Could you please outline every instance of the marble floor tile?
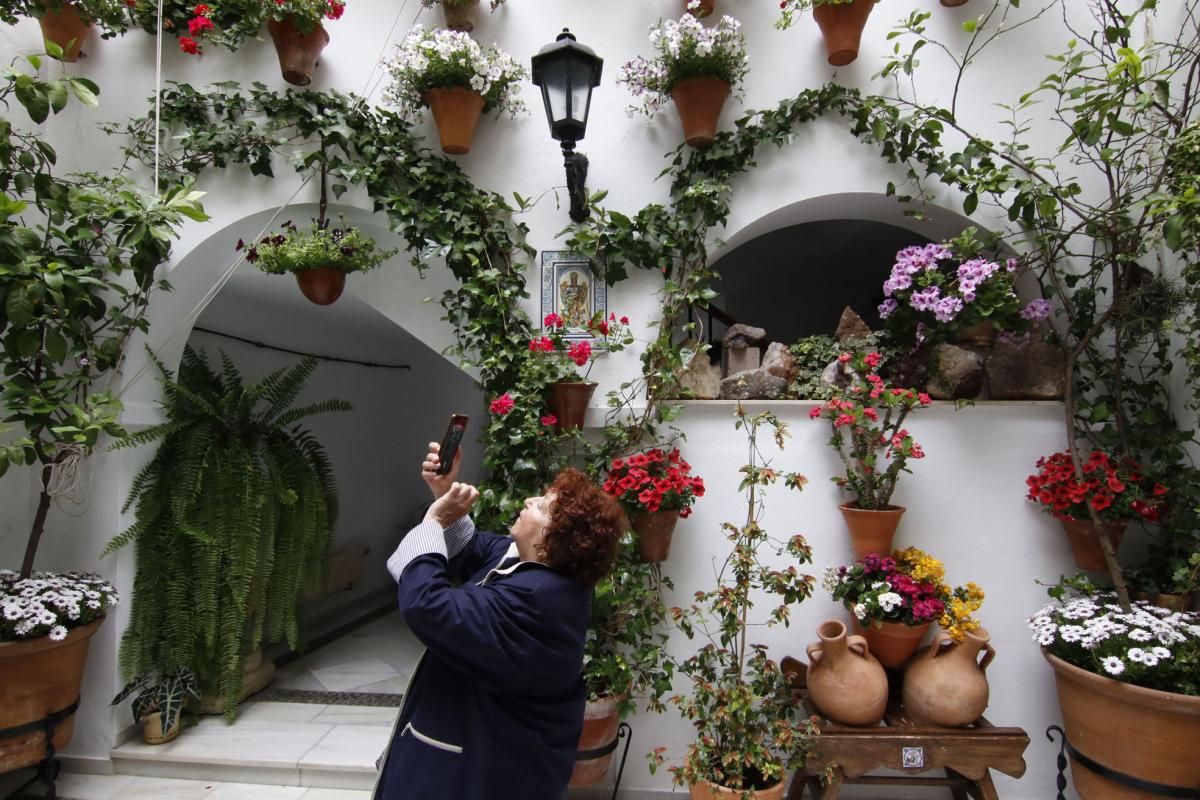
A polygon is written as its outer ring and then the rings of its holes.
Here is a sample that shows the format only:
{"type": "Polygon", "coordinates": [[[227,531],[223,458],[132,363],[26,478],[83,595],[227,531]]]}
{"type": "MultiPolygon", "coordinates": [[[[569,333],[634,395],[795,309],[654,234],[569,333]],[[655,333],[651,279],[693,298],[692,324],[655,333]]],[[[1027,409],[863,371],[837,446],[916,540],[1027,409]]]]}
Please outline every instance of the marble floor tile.
{"type": "Polygon", "coordinates": [[[275,688],[314,691],[328,691],[329,687],[324,686],[310,671],[299,669],[285,674],[277,673],[270,686],[275,688]]]}
{"type": "Polygon", "coordinates": [[[244,720],[228,726],[223,719],[205,718],[197,725],[187,729],[178,739],[163,745],[149,745],[136,738],[113,751],[114,757],[161,762],[181,762],[273,767],[294,766],[303,755],[330,732],[332,726],[310,723],[244,720]]]}
{"type": "MultiPolygon", "coordinates": [[[[136,780],[135,776],[123,775],[95,775],[76,773],[61,773],[56,781],[56,791],[59,797],[74,800],[120,800],[122,790],[136,780]]],[[[45,796],[45,787],[39,783],[30,787],[25,793],[31,796],[45,796]]]]}
{"type": "Polygon", "coordinates": [[[313,670],[312,675],[330,691],[351,691],[359,687],[398,676],[397,670],[378,658],[365,658],[354,662],[331,667],[313,670]]]}
{"type": "Polygon", "coordinates": [[[275,786],[258,784],[222,783],[215,786],[211,794],[207,795],[203,800],[299,800],[304,797],[308,789],[300,786],[275,786]]]}
{"type": "Polygon", "coordinates": [[[346,691],[385,694],[403,694],[407,688],[410,675],[401,673],[395,677],[356,687],[346,691]]]}
{"type": "Polygon", "coordinates": [[[237,722],[248,721],[298,722],[313,722],[326,709],[325,705],[306,703],[296,703],[268,701],[264,702],[250,702],[242,705],[238,711],[237,722]]]}
{"type": "Polygon", "coordinates": [[[369,800],[370,790],[356,790],[316,788],[312,788],[307,790],[305,794],[301,796],[301,800],[369,800]]]}
{"type": "Polygon", "coordinates": [[[332,705],[326,706],[312,721],[321,724],[332,724],[381,725],[392,726],[399,712],[399,708],[332,705]]]}
{"type": "Polygon", "coordinates": [[[209,800],[217,784],[213,782],[185,780],[166,778],[138,778],[123,787],[115,800],[162,800],[166,798],[173,800],[209,800]]]}
{"type": "Polygon", "coordinates": [[[387,745],[391,732],[388,726],[339,724],[300,759],[299,764],[302,772],[307,769],[340,770],[356,772],[367,771],[374,774],[376,761],[387,745]]]}

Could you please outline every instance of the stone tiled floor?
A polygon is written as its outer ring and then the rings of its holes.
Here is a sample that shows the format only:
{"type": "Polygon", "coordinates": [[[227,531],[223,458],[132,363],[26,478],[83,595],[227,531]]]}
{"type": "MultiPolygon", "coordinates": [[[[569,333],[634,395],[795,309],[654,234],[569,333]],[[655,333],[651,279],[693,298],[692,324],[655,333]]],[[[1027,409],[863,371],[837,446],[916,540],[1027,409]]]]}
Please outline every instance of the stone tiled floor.
{"type": "Polygon", "coordinates": [[[352,692],[402,693],[423,649],[397,612],[378,619],[280,669],[272,685],[276,688],[352,692]]]}
{"type": "MultiPolygon", "coordinates": [[[[370,791],[304,787],[147,777],[128,775],[100,775],[64,774],[58,779],[57,788],[59,800],[369,800],[370,791]]],[[[34,797],[40,796],[40,791],[25,796],[34,797]]],[[[220,774],[220,769],[214,769],[213,773],[220,774]]]]}

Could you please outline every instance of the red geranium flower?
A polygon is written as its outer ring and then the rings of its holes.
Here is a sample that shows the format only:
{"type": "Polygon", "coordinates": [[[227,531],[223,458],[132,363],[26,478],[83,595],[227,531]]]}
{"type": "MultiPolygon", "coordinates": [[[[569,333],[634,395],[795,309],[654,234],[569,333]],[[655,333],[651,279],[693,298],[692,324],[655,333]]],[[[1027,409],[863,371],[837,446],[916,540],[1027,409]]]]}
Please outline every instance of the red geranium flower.
{"type": "Polygon", "coordinates": [[[489,410],[493,413],[502,416],[506,415],[512,411],[515,405],[515,403],[509,392],[505,393],[493,400],[489,406],[489,410]]]}
{"type": "Polygon", "coordinates": [[[179,40],[179,45],[182,52],[189,54],[199,54],[201,51],[199,44],[192,37],[181,37],[179,40]]]}

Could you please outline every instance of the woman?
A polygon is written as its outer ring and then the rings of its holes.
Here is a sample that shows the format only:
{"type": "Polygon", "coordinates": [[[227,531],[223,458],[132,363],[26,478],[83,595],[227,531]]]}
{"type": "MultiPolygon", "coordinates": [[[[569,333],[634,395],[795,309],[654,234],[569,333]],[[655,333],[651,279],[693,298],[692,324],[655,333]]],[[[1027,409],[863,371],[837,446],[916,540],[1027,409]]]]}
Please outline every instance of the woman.
{"type": "Polygon", "coordinates": [[[435,498],[422,523],[408,533],[387,564],[398,585],[399,607],[409,627],[427,648],[410,682],[373,796],[374,800],[506,800],[558,800],[565,794],[582,726],[585,694],[580,672],[593,585],[612,568],[621,530],[620,513],[615,501],[575,469],[563,470],[543,496],[529,498],[507,537],[476,530],[468,513],[479,496],[476,488],[456,481],[462,451],[447,476],[437,475],[439,445],[431,443],[421,471],[435,498]]]}

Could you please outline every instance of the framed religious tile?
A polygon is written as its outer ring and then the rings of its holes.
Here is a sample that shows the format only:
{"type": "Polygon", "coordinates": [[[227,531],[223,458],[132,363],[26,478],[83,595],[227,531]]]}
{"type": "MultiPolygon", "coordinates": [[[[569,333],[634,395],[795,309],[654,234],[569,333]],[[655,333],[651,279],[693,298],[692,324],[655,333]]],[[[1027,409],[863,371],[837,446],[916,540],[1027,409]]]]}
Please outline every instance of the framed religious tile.
{"type": "Polygon", "coordinates": [[[583,255],[567,251],[542,251],[542,273],[541,296],[542,320],[550,313],[555,313],[564,320],[563,336],[567,341],[590,340],[595,345],[597,340],[603,339],[587,329],[587,322],[597,314],[607,315],[607,288],[603,279],[598,276],[594,261],[583,255]]]}

